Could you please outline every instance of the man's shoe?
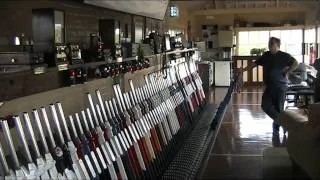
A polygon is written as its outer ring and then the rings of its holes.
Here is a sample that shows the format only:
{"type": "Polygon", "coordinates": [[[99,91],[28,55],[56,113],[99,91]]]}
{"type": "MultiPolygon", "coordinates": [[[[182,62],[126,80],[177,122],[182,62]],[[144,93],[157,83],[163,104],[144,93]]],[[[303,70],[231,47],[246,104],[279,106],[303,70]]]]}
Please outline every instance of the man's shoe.
{"type": "Polygon", "coordinates": [[[286,135],[287,134],[287,130],[283,129],[283,134],[286,135]]]}
{"type": "Polygon", "coordinates": [[[287,137],[284,133],[283,138],[281,145],[281,146],[286,147],[287,143],[287,137]]]}
{"type": "Polygon", "coordinates": [[[286,136],[287,130],[288,129],[286,129],[282,126],[284,136],[285,134],[286,136]]]}
{"type": "Polygon", "coordinates": [[[272,143],[274,147],[280,147],[280,139],[279,132],[278,131],[274,131],[273,134],[272,139],[272,143]]]}

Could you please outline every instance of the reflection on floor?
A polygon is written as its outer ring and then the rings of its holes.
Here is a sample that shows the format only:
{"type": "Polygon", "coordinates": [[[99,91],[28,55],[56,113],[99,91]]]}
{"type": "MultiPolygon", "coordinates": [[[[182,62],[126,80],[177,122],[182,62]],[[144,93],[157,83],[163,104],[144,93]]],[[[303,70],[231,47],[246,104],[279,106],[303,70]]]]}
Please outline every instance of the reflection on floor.
{"type": "MultiPolygon", "coordinates": [[[[227,179],[231,178],[242,179],[263,179],[263,150],[269,147],[281,147],[285,146],[286,140],[286,136],[283,135],[282,128],[280,131],[280,137],[275,139],[272,138],[272,121],[262,110],[260,106],[263,90],[262,86],[257,88],[248,88],[239,93],[234,94],[227,109],[215,142],[213,146],[207,161],[204,166],[199,178],[204,179],[227,179]]],[[[209,93],[210,104],[211,103],[219,104],[223,98],[227,91],[227,88],[216,88],[209,93]]],[[[285,147],[281,149],[285,151],[285,147]]]]}

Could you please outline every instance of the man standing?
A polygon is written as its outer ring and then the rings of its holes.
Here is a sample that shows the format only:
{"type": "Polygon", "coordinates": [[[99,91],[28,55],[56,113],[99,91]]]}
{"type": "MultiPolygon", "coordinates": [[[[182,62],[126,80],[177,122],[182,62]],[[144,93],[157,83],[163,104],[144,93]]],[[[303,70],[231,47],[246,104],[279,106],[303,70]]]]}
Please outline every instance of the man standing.
{"type": "Polygon", "coordinates": [[[278,118],[281,111],[282,112],[284,108],[284,104],[288,81],[288,75],[294,71],[298,67],[298,62],[289,54],[285,52],[280,51],[280,39],[274,37],[270,37],[268,45],[269,49],[270,50],[265,53],[251,65],[239,71],[243,72],[253,68],[259,65],[263,67],[263,79],[265,86],[265,90],[262,97],[262,102],[261,106],[264,111],[269,117],[273,119],[273,132],[275,136],[279,134],[279,122],[278,118]]]}

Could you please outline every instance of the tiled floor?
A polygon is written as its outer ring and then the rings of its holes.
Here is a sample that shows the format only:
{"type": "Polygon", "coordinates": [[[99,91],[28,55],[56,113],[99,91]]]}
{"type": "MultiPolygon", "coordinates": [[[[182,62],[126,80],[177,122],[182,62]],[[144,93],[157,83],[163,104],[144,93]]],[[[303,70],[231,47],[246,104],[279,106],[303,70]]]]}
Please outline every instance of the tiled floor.
{"type": "MultiPolygon", "coordinates": [[[[285,138],[280,130],[280,138],[273,142],[272,133],[272,121],[262,110],[260,106],[263,88],[249,88],[244,90],[240,93],[234,94],[231,100],[221,124],[216,140],[209,155],[206,167],[200,177],[202,179],[263,179],[263,154],[263,150],[268,147],[284,145],[286,136],[285,138]]],[[[209,95],[209,99],[211,103],[219,104],[228,90],[225,88],[215,88],[209,95]]]]}

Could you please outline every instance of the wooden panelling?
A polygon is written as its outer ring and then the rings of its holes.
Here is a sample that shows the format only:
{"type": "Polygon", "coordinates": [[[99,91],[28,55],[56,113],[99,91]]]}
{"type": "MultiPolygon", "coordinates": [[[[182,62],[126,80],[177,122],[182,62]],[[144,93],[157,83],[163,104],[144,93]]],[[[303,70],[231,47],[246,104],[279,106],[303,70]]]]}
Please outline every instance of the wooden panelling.
{"type": "MultiPolygon", "coordinates": [[[[63,87],[67,85],[68,75],[68,71],[59,71],[55,68],[48,68],[47,72],[43,74],[34,75],[32,71],[23,72],[12,74],[0,75],[0,101],[7,101],[12,99],[30,95],[59,88],[63,87]]],[[[161,60],[159,53],[158,55],[153,55],[148,57],[150,61],[151,68],[138,71],[134,73],[140,74],[146,72],[152,72],[152,69],[156,69],[160,67],[161,60]]],[[[120,76],[120,81],[122,81],[124,77],[120,76]]],[[[89,82],[93,80],[90,75],[89,82]]],[[[90,72],[95,70],[90,67],[90,72]]],[[[124,76],[130,76],[131,72],[124,76]]]]}
{"type": "MultiPolygon", "coordinates": [[[[65,87],[52,90],[19,98],[14,99],[9,101],[5,101],[3,106],[0,107],[0,117],[11,115],[19,114],[24,111],[29,112],[34,108],[38,108],[42,106],[48,106],[50,103],[61,102],[63,106],[66,115],[77,112],[87,107],[88,103],[86,95],[87,92],[92,93],[95,102],[96,100],[94,93],[98,89],[101,93],[104,100],[114,97],[114,93],[112,87],[114,83],[114,78],[105,78],[91,81],[84,84],[80,84],[69,87],[65,87]]],[[[131,73],[125,74],[121,80],[121,85],[123,90],[128,91],[130,88],[128,84],[128,79],[133,79],[136,86],[141,85],[141,82],[144,82],[144,76],[152,72],[159,70],[161,66],[152,66],[152,67],[131,73]]],[[[18,84],[22,89],[23,84],[18,84]]]]}

